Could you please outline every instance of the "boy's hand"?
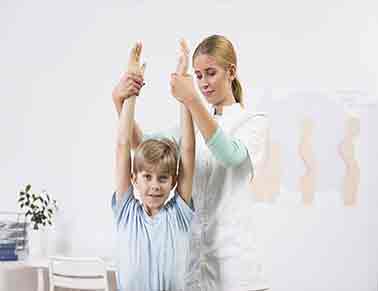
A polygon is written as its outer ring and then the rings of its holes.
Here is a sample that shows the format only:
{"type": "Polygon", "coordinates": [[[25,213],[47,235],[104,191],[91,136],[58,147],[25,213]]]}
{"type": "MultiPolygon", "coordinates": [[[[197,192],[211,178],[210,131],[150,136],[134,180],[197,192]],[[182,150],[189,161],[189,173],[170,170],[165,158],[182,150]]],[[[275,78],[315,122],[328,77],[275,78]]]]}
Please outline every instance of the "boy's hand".
{"type": "Polygon", "coordinates": [[[140,66],[140,59],[142,44],[138,41],[132,49],[129,58],[128,65],[128,69],[127,73],[124,73],[120,80],[113,90],[112,94],[113,100],[116,104],[123,104],[124,100],[132,96],[139,96],[141,88],[145,85],[143,75],[144,77],[145,65],[140,66]]]}
{"type": "Polygon", "coordinates": [[[180,54],[178,64],[176,69],[176,73],[179,75],[183,75],[187,74],[187,72],[189,64],[189,49],[187,44],[185,40],[183,38],[180,42],[180,54]]]}
{"type": "Polygon", "coordinates": [[[189,50],[186,42],[183,38],[180,42],[180,54],[178,64],[176,69],[176,73],[171,74],[171,80],[170,82],[172,95],[180,102],[185,104],[190,101],[198,95],[194,87],[192,76],[187,74],[189,63],[189,50]]]}
{"type": "Polygon", "coordinates": [[[140,62],[140,57],[142,49],[142,44],[141,42],[137,42],[132,49],[129,56],[128,67],[128,73],[133,73],[141,75],[143,78],[144,73],[145,65],[144,63],[141,67],[140,62]]]}

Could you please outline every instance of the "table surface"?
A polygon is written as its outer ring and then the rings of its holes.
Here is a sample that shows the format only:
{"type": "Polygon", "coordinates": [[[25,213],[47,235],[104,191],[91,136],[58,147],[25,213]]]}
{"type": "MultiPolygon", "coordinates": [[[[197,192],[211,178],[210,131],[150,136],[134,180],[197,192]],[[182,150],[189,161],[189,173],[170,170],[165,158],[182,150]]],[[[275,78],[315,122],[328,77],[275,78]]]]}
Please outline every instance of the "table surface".
{"type": "MultiPolygon", "coordinates": [[[[49,265],[49,258],[45,257],[47,258],[34,258],[22,260],[12,261],[0,261],[0,269],[12,270],[13,269],[25,268],[26,267],[40,269],[47,269],[49,265]]],[[[99,257],[104,260],[107,266],[107,270],[110,271],[114,271],[116,270],[115,263],[112,259],[108,258],[103,258],[99,257]]]]}

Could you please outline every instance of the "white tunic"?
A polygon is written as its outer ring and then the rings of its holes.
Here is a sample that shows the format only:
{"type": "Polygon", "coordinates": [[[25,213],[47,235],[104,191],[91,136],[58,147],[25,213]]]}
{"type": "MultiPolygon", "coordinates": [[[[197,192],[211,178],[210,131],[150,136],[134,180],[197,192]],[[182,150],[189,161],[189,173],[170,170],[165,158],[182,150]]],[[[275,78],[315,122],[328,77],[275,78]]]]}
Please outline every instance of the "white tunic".
{"type": "Polygon", "coordinates": [[[248,158],[239,165],[234,167],[226,168],[212,156],[201,134],[197,131],[195,173],[193,185],[193,196],[196,215],[192,225],[192,237],[190,245],[190,263],[188,275],[186,279],[186,290],[205,291],[260,290],[269,287],[264,277],[263,270],[256,247],[256,239],[254,231],[252,206],[253,198],[249,185],[253,171],[253,165],[263,158],[265,151],[265,143],[267,138],[268,118],[263,114],[254,114],[241,108],[239,102],[229,106],[223,106],[223,115],[214,117],[224,132],[241,140],[248,150],[248,158]]]}

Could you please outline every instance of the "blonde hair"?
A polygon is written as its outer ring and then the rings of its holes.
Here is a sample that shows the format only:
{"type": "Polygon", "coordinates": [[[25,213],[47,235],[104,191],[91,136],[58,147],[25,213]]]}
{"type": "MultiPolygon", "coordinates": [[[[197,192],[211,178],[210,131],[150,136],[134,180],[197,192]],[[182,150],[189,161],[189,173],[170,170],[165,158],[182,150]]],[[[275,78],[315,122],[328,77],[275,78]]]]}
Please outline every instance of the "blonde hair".
{"type": "MultiPolygon", "coordinates": [[[[208,55],[214,57],[219,65],[223,67],[226,71],[230,65],[235,65],[237,68],[237,59],[235,50],[233,45],[226,37],[219,35],[213,35],[204,39],[196,48],[193,54],[192,61],[193,64],[195,59],[198,55],[203,54],[208,55]]],[[[237,77],[231,83],[233,96],[237,102],[244,106],[243,97],[243,92],[241,84],[237,77]]]]}
{"type": "Polygon", "coordinates": [[[140,144],[137,148],[134,155],[133,166],[133,173],[136,174],[141,171],[148,170],[156,170],[160,173],[175,177],[176,176],[178,159],[178,148],[176,143],[171,140],[167,139],[148,139],[140,144]]]}

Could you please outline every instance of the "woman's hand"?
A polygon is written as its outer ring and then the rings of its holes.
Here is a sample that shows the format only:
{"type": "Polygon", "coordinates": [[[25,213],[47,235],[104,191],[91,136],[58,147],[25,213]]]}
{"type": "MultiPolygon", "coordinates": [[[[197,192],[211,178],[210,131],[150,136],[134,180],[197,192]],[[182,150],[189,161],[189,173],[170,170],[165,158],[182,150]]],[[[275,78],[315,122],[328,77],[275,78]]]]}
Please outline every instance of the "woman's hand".
{"type": "Polygon", "coordinates": [[[113,90],[112,94],[114,102],[118,104],[122,104],[124,100],[132,96],[139,96],[141,88],[145,85],[143,75],[144,77],[145,63],[140,67],[140,57],[142,48],[142,44],[138,41],[132,49],[129,57],[127,73],[123,74],[120,80],[113,90]]]}
{"type": "Polygon", "coordinates": [[[112,94],[114,102],[118,102],[123,103],[124,100],[132,96],[139,96],[141,88],[145,85],[144,81],[143,76],[135,73],[124,73],[120,80],[113,90],[112,94]]]}

